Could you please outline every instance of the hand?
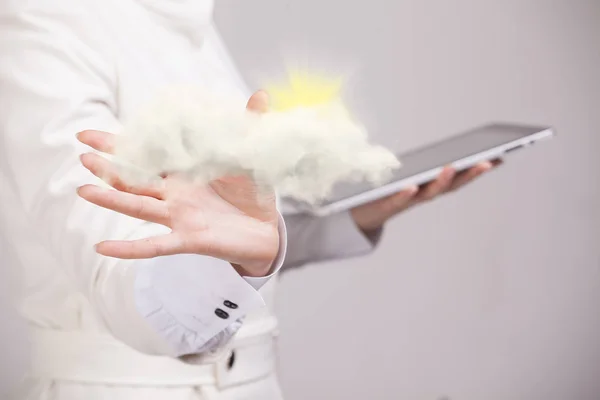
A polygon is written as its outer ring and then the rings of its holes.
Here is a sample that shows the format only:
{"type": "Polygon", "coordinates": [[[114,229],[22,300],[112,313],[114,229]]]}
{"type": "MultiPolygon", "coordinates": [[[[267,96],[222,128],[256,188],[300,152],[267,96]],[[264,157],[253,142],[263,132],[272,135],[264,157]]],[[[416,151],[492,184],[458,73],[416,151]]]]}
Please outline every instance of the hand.
{"type": "Polygon", "coordinates": [[[491,162],[484,162],[457,174],[451,167],[444,168],[436,180],[431,182],[420,188],[416,186],[411,187],[393,195],[384,198],[355,208],[351,210],[351,214],[356,224],[362,231],[366,233],[375,231],[381,228],[385,222],[394,216],[418,204],[430,201],[442,194],[453,192],[471,182],[484,173],[501,164],[501,160],[495,160],[491,162]]]}
{"type": "MultiPolygon", "coordinates": [[[[130,186],[120,178],[114,164],[94,152],[81,155],[81,163],[95,175],[103,179],[115,189],[104,189],[94,185],[85,185],[78,189],[79,196],[94,204],[126,215],[171,228],[171,232],[166,235],[131,241],[103,241],[96,246],[97,252],[107,256],[126,259],[138,259],[185,253],[201,254],[229,261],[240,274],[246,276],[264,276],[268,272],[279,250],[278,219],[274,191],[265,192],[257,187],[250,177],[240,176],[227,177],[213,181],[206,185],[200,185],[173,175],[166,176],[157,183],[140,186],[130,186]]],[[[80,141],[101,152],[112,154],[115,141],[114,134],[98,131],[84,131],[77,136],[80,141]]],[[[247,109],[261,113],[266,107],[267,98],[263,92],[257,92],[249,100],[247,109]]]]}

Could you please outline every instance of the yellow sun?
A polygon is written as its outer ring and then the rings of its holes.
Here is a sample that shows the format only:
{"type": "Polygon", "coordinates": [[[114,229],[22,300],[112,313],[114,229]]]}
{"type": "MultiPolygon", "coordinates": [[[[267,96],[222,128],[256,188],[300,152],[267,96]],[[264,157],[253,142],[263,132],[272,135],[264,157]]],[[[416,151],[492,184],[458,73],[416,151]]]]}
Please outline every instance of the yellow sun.
{"type": "Polygon", "coordinates": [[[283,85],[267,85],[266,89],[269,95],[272,109],[276,111],[283,111],[298,107],[310,107],[328,103],[339,98],[342,86],[342,78],[336,78],[334,79],[298,71],[290,71],[288,75],[288,82],[283,85]]]}

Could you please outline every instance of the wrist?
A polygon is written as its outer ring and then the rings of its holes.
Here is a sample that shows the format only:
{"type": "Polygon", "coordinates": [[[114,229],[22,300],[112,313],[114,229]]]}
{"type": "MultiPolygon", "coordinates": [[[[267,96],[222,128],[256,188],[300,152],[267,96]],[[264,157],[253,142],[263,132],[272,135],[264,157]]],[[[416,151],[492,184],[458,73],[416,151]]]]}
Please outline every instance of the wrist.
{"type": "Polygon", "coordinates": [[[361,208],[351,209],[350,214],[356,226],[360,229],[362,233],[368,236],[375,234],[383,228],[384,222],[378,218],[374,217],[372,212],[363,212],[361,208]]]}
{"type": "Polygon", "coordinates": [[[232,262],[230,263],[240,276],[257,278],[264,277],[271,273],[274,264],[280,251],[281,240],[282,240],[279,230],[279,220],[274,224],[268,224],[268,228],[263,232],[265,234],[260,234],[258,230],[254,232],[255,243],[252,247],[253,251],[244,261],[232,262]]]}

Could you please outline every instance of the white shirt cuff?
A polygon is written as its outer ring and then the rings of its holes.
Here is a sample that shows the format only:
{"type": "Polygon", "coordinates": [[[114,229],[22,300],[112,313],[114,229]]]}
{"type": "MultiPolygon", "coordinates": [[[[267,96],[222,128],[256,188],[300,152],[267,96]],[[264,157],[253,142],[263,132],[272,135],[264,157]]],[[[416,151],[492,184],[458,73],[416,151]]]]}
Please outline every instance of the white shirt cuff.
{"type": "Polygon", "coordinates": [[[285,258],[287,242],[285,225],[280,215],[279,225],[280,241],[279,251],[271,271],[268,276],[257,278],[240,276],[229,262],[211,257],[189,254],[182,254],[141,261],[137,266],[134,288],[134,299],[137,310],[157,333],[167,341],[175,356],[198,353],[207,350],[206,345],[213,338],[250,312],[265,305],[264,301],[258,290],[279,271],[285,258]]]}

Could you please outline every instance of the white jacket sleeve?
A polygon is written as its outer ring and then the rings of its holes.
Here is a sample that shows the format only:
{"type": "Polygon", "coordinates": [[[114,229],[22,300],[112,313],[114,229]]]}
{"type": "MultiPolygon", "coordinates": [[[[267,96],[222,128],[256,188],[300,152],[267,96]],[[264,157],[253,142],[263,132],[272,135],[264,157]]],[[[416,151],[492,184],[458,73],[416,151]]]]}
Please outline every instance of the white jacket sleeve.
{"type": "MultiPolygon", "coordinates": [[[[114,131],[118,128],[115,78],[109,57],[101,56],[93,37],[86,38],[82,33],[89,32],[89,27],[72,25],[90,23],[71,18],[67,21],[46,18],[43,14],[24,13],[17,16],[3,16],[0,22],[0,129],[2,139],[0,171],[11,181],[11,188],[19,197],[24,211],[37,233],[37,240],[45,246],[81,292],[87,296],[112,333],[119,339],[143,352],[176,356],[206,351],[222,344],[236,331],[246,313],[265,304],[257,289],[271,277],[243,279],[227,261],[196,255],[181,255],[144,260],[121,260],[98,255],[92,246],[101,240],[142,238],[168,232],[168,228],[138,220],[93,205],[76,196],[76,188],[86,183],[101,183],[80,165],[79,154],[90,150],[76,141],[75,133],[87,129],[114,131]]],[[[286,238],[284,223],[280,222],[280,251],[272,270],[274,274],[281,265],[285,254],[286,238]]]]}
{"type": "MultiPolygon", "coordinates": [[[[290,202],[281,198],[280,203],[286,226],[288,238],[287,251],[283,267],[288,268],[300,266],[308,263],[353,257],[366,254],[372,251],[379,242],[382,231],[380,230],[368,236],[363,233],[356,225],[349,212],[344,212],[321,218],[299,213],[290,202]]],[[[207,56],[220,67],[224,75],[228,76],[241,90],[245,91],[248,97],[252,94],[230,55],[222,38],[213,21],[205,42],[207,56]]]]}

